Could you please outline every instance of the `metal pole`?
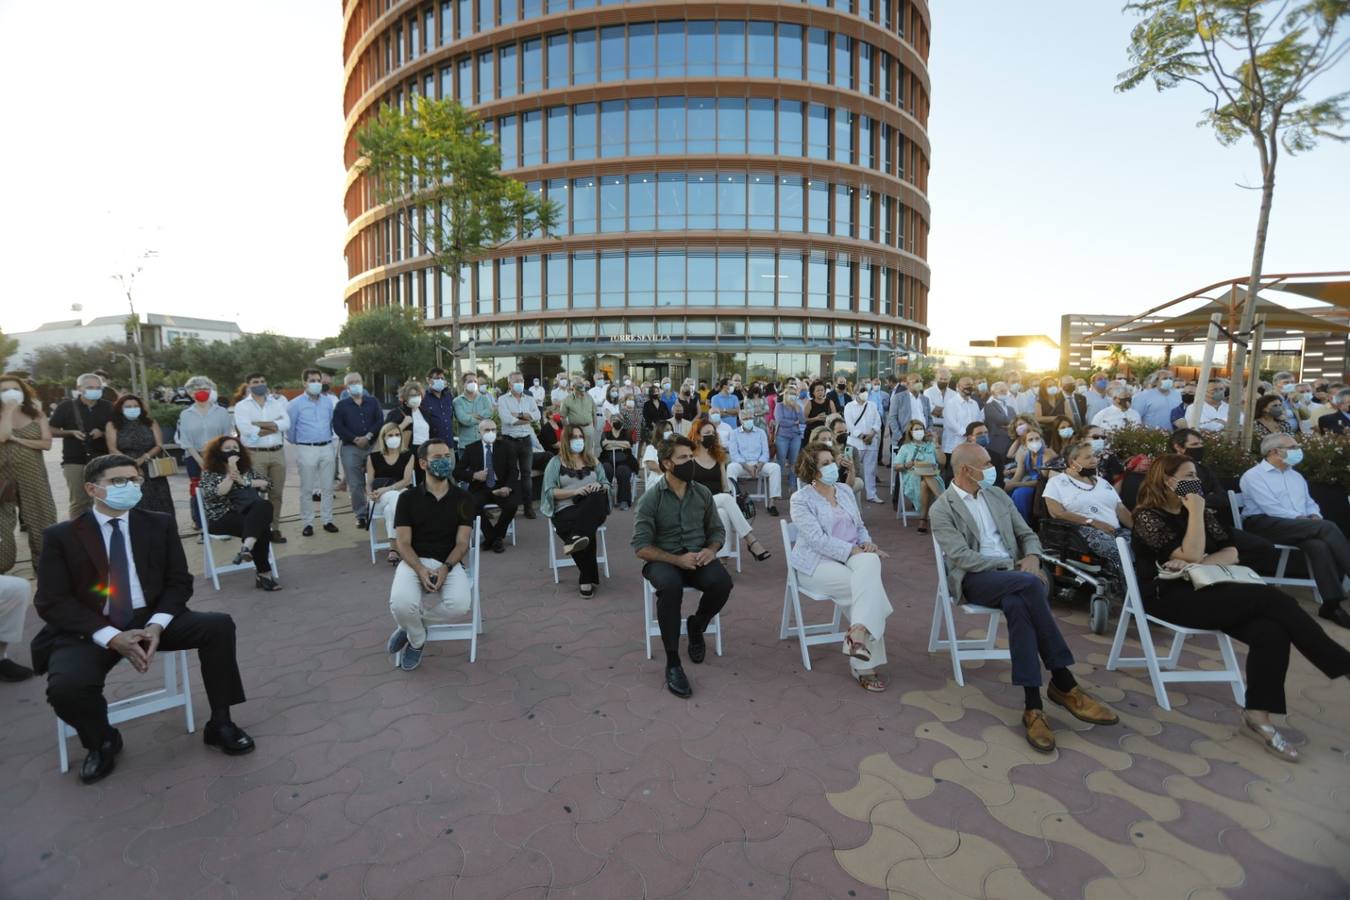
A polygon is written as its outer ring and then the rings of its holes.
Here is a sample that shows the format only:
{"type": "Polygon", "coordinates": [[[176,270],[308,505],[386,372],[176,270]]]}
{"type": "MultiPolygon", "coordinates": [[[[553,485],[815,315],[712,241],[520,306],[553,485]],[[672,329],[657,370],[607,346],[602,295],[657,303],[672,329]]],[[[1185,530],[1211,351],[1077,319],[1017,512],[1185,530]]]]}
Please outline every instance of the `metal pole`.
{"type": "Polygon", "coordinates": [[[1187,423],[1192,428],[1198,428],[1202,411],[1208,398],[1208,386],[1213,366],[1213,362],[1222,314],[1216,312],[1210,317],[1204,354],[1197,384],[1196,396],[1187,412],[1187,423]]]}

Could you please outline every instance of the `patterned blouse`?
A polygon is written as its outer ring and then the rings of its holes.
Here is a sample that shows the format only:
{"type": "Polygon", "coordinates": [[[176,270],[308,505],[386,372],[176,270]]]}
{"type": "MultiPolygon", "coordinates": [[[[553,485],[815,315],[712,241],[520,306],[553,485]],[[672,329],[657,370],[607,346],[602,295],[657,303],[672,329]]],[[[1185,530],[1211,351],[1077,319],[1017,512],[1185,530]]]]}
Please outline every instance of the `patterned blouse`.
{"type": "MultiPolygon", "coordinates": [[[[228,494],[221,496],[218,492],[221,482],[225,480],[225,475],[216,472],[203,470],[198,489],[202,494],[208,520],[214,522],[218,521],[232,511],[231,494],[241,487],[236,481],[228,494]]],[[[265,480],[265,476],[255,471],[249,471],[244,478],[244,486],[251,486],[254,479],[265,480]]]]}

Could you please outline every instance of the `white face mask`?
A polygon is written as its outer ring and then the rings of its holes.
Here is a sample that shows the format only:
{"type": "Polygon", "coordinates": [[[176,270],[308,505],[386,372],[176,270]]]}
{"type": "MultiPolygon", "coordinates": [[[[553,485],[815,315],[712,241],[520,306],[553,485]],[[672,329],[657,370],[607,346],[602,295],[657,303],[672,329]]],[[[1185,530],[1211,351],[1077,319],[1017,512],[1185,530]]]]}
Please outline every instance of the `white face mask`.
{"type": "Polygon", "coordinates": [[[390,436],[385,439],[385,446],[390,449],[397,449],[401,447],[402,441],[399,436],[390,436]]]}
{"type": "Polygon", "coordinates": [[[1058,430],[1059,437],[1066,438],[1073,437],[1074,429],[1070,427],[1060,427],[1058,430]]]}
{"type": "Polygon", "coordinates": [[[709,414],[709,420],[713,425],[720,424],[721,420],[721,414],[714,412],[709,414]]]}
{"type": "Polygon", "coordinates": [[[0,392],[0,402],[17,404],[22,402],[24,398],[23,390],[18,389],[7,389],[0,392]]]}
{"type": "Polygon", "coordinates": [[[753,420],[742,420],[740,424],[743,430],[749,432],[754,428],[754,424],[753,420]]]}
{"type": "Polygon", "coordinates": [[[511,382],[510,388],[513,393],[518,394],[523,393],[524,387],[523,382],[511,382]]]}
{"type": "Polygon", "coordinates": [[[422,400],[421,395],[417,396],[412,396],[408,398],[407,403],[408,406],[413,409],[420,407],[422,400]]]}
{"type": "Polygon", "coordinates": [[[497,435],[496,430],[489,430],[482,433],[481,438],[484,444],[490,445],[495,442],[497,435]]]}
{"type": "Polygon", "coordinates": [[[913,429],[911,432],[911,436],[914,440],[918,441],[923,439],[925,435],[925,431],[921,429],[913,429]]]}
{"type": "Polygon", "coordinates": [[[465,390],[466,394],[476,394],[478,391],[478,385],[474,382],[468,382],[465,386],[465,390]]]}
{"type": "Polygon", "coordinates": [[[1026,446],[1030,451],[1035,452],[1039,451],[1043,445],[1042,440],[1038,439],[1031,439],[1026,441],[1026,446]]]}

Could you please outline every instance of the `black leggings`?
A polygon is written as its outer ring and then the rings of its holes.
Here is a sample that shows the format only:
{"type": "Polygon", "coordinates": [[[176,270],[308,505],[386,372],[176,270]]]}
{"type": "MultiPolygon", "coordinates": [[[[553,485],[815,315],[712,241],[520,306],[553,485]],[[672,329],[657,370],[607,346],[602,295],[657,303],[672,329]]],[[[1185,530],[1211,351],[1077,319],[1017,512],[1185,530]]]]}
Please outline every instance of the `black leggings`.
{"type": "Polygon", "coordinates": [[[243,538],[253,537],[257,540],[251,551],[256,571],[260,574],[270,574],[271,568],[269,560],[270,532],[273,513],[272,503],[265,500],[258,500],[247,508],[242,515],[238,511],[231,510],[219,518],[209,521],[209,533],[231,535],[243,538]]]}
{"type": "Polygon", "coordinates": [[[1310,662],[1330,678],[1350,674],[1350,652],[1334,640],[1290,597],[1277,589],[1262,585],[1223,584],[1196,591],[1181,582],[1158,583],[1158,596],[1145,606],[1148,613],[1178,625],[1219,630],[1248,645],[1246,700],[1246,709],[1281,714],[1286,712],[1284,684],[1292,645],[1310,662]]]}
{"type": "Polygon", "coordinates": [[[565,542],[576,536],[585,536],[590,539],[588,547],[573,554],[571,558],[579,569],[579,584],[599,584],[599,577],[597,559],[597,529],[604,524],[608,514],[608,496],[606,492],[596,492],[575,498],[571,506],[556,511],[553,517],[553,525],[557,534],[565,542]]]}
{"type": "Polygon", "coordinates": [[[617,503],[632,503],[632,480],[633,470],[625,457],[619,457],[617,463],[606,457],[601,462],[609,480],[617,486],[617,503]]]}

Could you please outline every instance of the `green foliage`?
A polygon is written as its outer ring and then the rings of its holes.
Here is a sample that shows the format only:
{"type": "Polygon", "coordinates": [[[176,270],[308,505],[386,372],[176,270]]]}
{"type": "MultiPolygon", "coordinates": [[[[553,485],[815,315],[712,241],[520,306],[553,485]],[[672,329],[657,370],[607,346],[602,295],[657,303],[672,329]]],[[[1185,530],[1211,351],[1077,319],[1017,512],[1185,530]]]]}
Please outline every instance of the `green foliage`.
{"type": "Polygon", "coordinates": [[[162,403],[155,401],[150,401],[150,417],[159,424],[162,430],[176,429],[178,419],[183,407],[173,404],[162,403]]]}
{"type": "Polygon", "coordinates": [[[1231,437],[1223,433],[1201,432],[1205,440],[1206,449],[1204,463],[1209,467],[1221,478],[1236,478],[1256,464],[1258,460],[1239,438],[1231,437]]]}
{"type": "MultiPolygon", "coordinates": [[[[7,336],[0,329],[0,367],[4,367],[5,362],[18,351],[19,343],[17,339],[7,336]]],[[[22,364],[22,361],[16,361],[16,366],[22,364]]]]}
{"type": "Polygon", "coordinates": [[[1143,455],[1154,458],[1169,451],[1168,433],[1163,431],[1142,426],[1125,426],[1109,431],[1108,441],[1109,447],[1120,459],[1125,460],[1137,455],[1143,455]]]}
{"type": "Polygon", "coordinates": [[[35,380],[58,383],[68,389],[74,387],[74,380],[81,374],[98,370],[106,371],[118,386],[129,386],[132,382],[131,371],[126,357],[135,353],[129,342],[107,339],[91,345],[67,344],[44,346],[32,353],[21,364],[27,367],[35,380]]]}
{"type": "Polygon", "coordinates": [[[435,359],[434,337],[421,327],[421,320],[416,310],[406,307],[383,307],[355,315],[345,322],[337,338],[338,345],[349,347],[352,353],[352,369],[359,372],[372,384],[376,375],[388,376],[398,383],[424,372],[435,359]]]}
{"type": "Polygon", "coordinates": [[[268,333],[250,333],[232,342],[177,341],[147,363],[163,370],[183,377],[174,381],[174,387],[193,375],[205,375],[215,382],[222,397],[231,394],[249,372],[263,372],[274,387],[299,385],[301,372],[312,365],[320,354],[307,340],[268,333]]]}
{"type": "Polygon", "coordinates": [[[1305,434],[1298,437],[1299,443],[1304,451],[1304,460],[1298,468],[1308,482],[1336,485],[1350,493],[1350,436],[1342,435],[1305,434]]]}
{"type": "Polygon", "coordinates": [[[1291,154],[1311,149],[1321,137],[1343,141],[1350,90],[1311,100],[1306,94],[1316,77],[1336,65],[1346,54],[1347,42],[1337,43],[1336,30],[1350,18],[1350,0],[1307,0],[1297,3],[1268,0],[1132,0],[1124,8],[1143,17],[1132,31],[1129,52],[1133,67],[1120,74],[1116,89],[1124,92],[1150,80],[1159,91],[1185,83],[1197,84],[1212,100],[1200,123],[1210,125],[1225,146],[1249,137],[1264,146],[1278,138],[1280,147],[1291,154]]]}
{"type": "MultiPolygon", "coordinates": [[[[1237,439],[1217,432],[1202,432],[1206,448],[1204,463],[1221,478],[1236,478],[1256,463],[1258,459],[1237,439]]],[[[1170,452],[1169,432],[1142,426],[1125,426],[1109,432],[1108,442],[1111,450],[1123,461],[1142,454],[1152,459],[1170,452]]]]}

